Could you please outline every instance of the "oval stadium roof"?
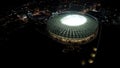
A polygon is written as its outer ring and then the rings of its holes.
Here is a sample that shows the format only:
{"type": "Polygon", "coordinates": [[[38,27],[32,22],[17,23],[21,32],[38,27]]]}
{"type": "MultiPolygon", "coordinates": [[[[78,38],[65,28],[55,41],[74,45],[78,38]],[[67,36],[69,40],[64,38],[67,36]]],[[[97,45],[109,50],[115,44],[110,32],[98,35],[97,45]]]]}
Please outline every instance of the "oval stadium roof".
{"type": "Polygon", "coordinates": [[[47,24],[47,27],[49,31],[57,35],[68,38],[83,38],[88,36],[94,33],[98,27],[98,23],[97,19],[92,16],[88,14],[83,14],[79,12],[73,11],[68,11],[58,14],[56,14],[50,17],[47,24]],[[62,20],[66,18],[64,17],[69,17],[65,19],[67,19],[65,24],[64,25],[64,20],[62,20]],[[68,19],[71,15],[71,18],[73,15],[73,17],[73,18],[68,19]],[[77,20],[77,16],[80,17],[79,19],[78,17],[78,21],[75,20],[77,20]],[[70,24],[69,23],[74,25],[72,26],[73,25],[68,25],[70,24]],[[81,24],[79,23],[84,22],[81,24]],[[76,15],[76,16],[75,18],[74,16],[76,15]],[[78,25],[75,25],[76,24],[78,25]]]}

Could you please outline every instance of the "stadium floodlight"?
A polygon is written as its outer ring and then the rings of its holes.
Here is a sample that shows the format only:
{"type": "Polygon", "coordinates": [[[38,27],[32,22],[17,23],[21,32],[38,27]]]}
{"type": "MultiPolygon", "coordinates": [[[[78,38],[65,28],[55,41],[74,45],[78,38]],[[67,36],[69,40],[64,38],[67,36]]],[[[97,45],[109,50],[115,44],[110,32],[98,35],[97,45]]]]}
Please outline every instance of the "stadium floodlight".
{"type": "Polygon", "coordinates": [[[64,17],[61,19],[61,23],[69,26],[79,26],[85,24],[87,20],[87,18],[81,15],[74,14],[72,15],[68,15],[64,17]]]}

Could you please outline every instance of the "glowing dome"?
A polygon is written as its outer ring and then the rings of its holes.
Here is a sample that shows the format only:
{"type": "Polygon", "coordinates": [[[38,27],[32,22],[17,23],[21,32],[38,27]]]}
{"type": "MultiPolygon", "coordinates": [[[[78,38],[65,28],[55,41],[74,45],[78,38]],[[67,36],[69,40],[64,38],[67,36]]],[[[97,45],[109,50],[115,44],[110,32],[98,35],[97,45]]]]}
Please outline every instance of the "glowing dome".
{"type": "Polygon", "coordinates": [[[61,23],[69,26],[78,26],[83,24],[86,23],[87,19],[83,16],[79,15],[69,15],[67,16],[66,16],[61,19],[61,23]]]}
{"type": "Polygon", "coordinates": [[[84,44],[91,41],[91,40],[95,39],[96,36],[98,31],[98,22],[96,18],[88,14],[83,14],[79,12],[71,11],[65,11],[67,12],[63,12],[59,14],[52,15],[49,19],[47,25],[47,29],[49,33],[50,36],[54,39],[62,43],[73,44],[77,43],[78,44],[84,44]]]}

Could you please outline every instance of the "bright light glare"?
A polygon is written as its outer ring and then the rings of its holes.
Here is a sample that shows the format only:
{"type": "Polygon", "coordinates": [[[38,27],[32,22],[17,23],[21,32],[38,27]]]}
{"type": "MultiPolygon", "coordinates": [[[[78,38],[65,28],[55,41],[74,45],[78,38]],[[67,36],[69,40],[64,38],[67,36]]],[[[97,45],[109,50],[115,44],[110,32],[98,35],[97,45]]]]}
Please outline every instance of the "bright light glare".
{"type": "Polygon", "coordinates": [[[61,19],[61,23],[69,26],[78,26],[83,24],[86,23],[87,20],[86,17],[79,15],[69,15],[67,16],[66,16],[61,19]]]}

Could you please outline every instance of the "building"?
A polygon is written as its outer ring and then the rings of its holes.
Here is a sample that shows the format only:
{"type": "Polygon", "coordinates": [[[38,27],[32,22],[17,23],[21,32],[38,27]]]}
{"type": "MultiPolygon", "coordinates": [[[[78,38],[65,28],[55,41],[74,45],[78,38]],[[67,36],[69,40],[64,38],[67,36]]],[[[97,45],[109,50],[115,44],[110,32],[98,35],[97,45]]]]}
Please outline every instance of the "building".
{"type": "Polygon", "coordinates": [[[47,28],[49,33],[50,33],[50,36],[53,36],[51,37],[61,43],[66,44],[74,45],[79,44],[85,44],[93,40],[97,36],[98,28],[98,24],[99,26],[97,19],[94,17],[88,14],[83,14],[79,12],[73,11],[68,11],[58,14],[54,14],[54,16],[52,16],[49,20],[47,26],[49,27],[47,28]]]}

